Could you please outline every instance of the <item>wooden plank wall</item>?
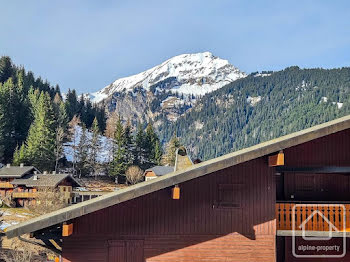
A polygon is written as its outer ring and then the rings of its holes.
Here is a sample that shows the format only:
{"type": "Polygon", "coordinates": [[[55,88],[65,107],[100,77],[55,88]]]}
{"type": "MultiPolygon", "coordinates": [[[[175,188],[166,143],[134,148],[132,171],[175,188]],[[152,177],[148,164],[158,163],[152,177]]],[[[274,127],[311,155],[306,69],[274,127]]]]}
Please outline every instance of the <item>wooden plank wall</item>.
{"type": "MultiPolygon", "coordinates": [[[[310,200],[315,201],[319,200],[326,201],[350,201],[349,193],[350,189],[350,176],[346,174],[313,174],[291,173],[284,173],[284,190],[280,188],[283,184],[279,183],[277,190],[279,192],[284,191],[284,200],[310,200]],[[290,197],[294,194],[294,198],[290,197]]],[[[285,156],[285,165],[292,167],[305,167],[340,166],[350,166],[350,130],[346,130],[290,148],[284,150],[285,156]]],[[[280,192],[279,197],[282,197],[280,192]]]]}
{"type": "Polygon", "coordinates": [[[63,255],[66,261],[108,261],[108,240],[143,240],[145,261],[270,261],[275,261],[275,191],[273,171],[267,164],[267,157],[258,159],[216,172],[181,184],[181,200],[171,200],[171,189],[169,188],[78,218],[74,222],[74,232],[72,236],[63,239],[63,255]],[[221,184],[237,184],[241,190],[241,208],[217,208],[216,203],[218,195],[217,187],[221,184]]]}
{"type": "Polygon", "coordinates": [[[285,156],[285,166],[298,167],[323,166],[350,166],[350,129],[349,129],[327,136],[293,147],[284,150],[285,156]]]}

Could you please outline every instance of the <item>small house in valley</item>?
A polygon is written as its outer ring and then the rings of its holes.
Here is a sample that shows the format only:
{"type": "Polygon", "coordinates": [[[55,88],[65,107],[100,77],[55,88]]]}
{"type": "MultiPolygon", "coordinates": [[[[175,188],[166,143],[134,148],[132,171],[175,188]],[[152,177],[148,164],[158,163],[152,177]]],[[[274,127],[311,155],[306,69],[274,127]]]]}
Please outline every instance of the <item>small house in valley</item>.
{"type": "Polygon", "coordinates": [[[1,198],[3,198],[8,195],[12,193],[15,187],[11,182],[15,179],[19,179],[27,175],[32,175],[35,173],[41,173],[33,166],[25,166],[22,164],[19,166],[12,166],[8,163],[7,165],[0,168],[0,194],[1,198]]]}
{"type": "Polygon", "coordinates": [[[67,203],[71,203],[72,199],[72,188],[82,186],[69,174],[64,174],[48,173],[46,172],[42,173],[33,166],[25,166],[22,164],[19,166],[12,166],[8,164],[4,167],[0,169],[0,197],[2,202],[7,205],[23,207],[35,204],[35,199],[37,198],[38,190],[45,188],[52,188],[50,189],[58,188],[60,192],[64,195],[64,198],[67,203]]]}
{"type": "Polygon", "coordinates": [[[145,181],[148,181],[155,178],[165,175],[169,173],[174,172],[174,167],[172,166],[154,166],[154,167],[147,169],[144,173],[145,181]]]}
{"type": "Polygon", "coordinates": [[[74,187],[81,187],[80,183],[75,180],[70,174],[64,174],[48,173],[44,172],[43,174],[29,174],[21,178],[15,179],[10,183],[14,186],[14,190],[12,194],[12,198],[16,201],[17,205],[22,206],[30,205],[35,203],[35,199],[38,193],[41,189],[54,189],[58,188],[63,195],[64,200],[69,205],[72,201],[72,192],[74,187]]]}
{"type": "Polygon", "coordinates": [[[179,170],[188,168],[194,164],[191,159],[189,155],[188,156],[187,151],[184,146],[182,146],[176,150],[175,159],[175,166],[155,166],[146,170],[145,171],[144,173],[145,181],[148,181],[158,177],[164,176],[165,175],[179,170]]]}

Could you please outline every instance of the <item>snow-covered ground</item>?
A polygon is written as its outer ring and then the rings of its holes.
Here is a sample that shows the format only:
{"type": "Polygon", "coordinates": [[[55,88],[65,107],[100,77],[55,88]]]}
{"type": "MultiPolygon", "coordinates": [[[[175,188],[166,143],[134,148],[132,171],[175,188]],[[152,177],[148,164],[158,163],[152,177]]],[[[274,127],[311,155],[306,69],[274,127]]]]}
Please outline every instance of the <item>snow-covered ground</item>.
{"type": "Polygon", "coordinates": [[[172,91],[185,94],[202,95],[220,88],[227,84],[240,78],[246,77],[246,74],[242,72],[231,64],[226,60],[216,57],[208,51],[203,53],[189,54],[183,54],[169,59],[161,64],[150,69],[135,75],[118,79],[111,84],[99,91],[91,94],[92,101],[97,103],[110,96],[116,92],[120,92],[124,90],[128,91],[140,87],[148,90],[152,85],[171,77],[176,77],[178,82],[182,85],[173,88],[172,91]]]}
{"type": "MultiPolygon", "coordinates": [[[[110,161],[110,155],[112,144],[112,140],[104,136],[100,135],[101,148],[100,153],[98,159],[101,163],[106,163],[110,161]]],[[[74,155],[74,142],[72,141],[73,142],[69,142],[64,145],[64,154],[66,157],[68,161],[73,161],[74,155]]],[[[79,143],[82,132],[82,128],[76,124],[75,129],[75,137],[76,135],[75,145],[76,147],[79,143]]],[[[90,139],[92,138],[92,132],[91,132],[87,130],[87,138],[90,139]]]]}

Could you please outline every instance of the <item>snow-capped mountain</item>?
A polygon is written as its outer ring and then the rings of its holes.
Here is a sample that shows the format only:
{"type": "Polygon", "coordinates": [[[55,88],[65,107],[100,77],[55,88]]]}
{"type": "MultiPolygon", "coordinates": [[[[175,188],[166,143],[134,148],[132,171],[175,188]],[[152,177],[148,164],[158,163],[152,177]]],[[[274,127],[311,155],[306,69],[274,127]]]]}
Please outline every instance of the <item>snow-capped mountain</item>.
{"type": "Polygon", "coordinates": [[[242,72],[227,61],[215,56],[208,51],[203,53],[189,54],[183,54],[169,59],[161,64],[150,69],[135,75],[118,79],[101,90],[91,94],[93,102],[99,102],[110,97],[116,92],[131,91],[137,88],[141,88],[147,91],[153,86],[160,82],[170,78],[176,78],[176,83],[171,86],[170,91],[185,94],[202,95],[220,88],[229,83],[235,80],[247,76],[242,72]]]}
{"type": "Polygon", "coordinates": [[[184,114],[194,106],[200,96],[218,89],[240,78],[246,77],[246,74],[242,72],[227,61],[217,57],[208,52],[193,54],[183,54],[169,59],[161,64],[139,74],[119,79],[115,81],[101,90],[90,95],[93,102],[98,103],[104,101],[107,111],[111,113],[115,112],[125,120],[128,119],[133,122],[154,120],[157,125],[161,125],[163,121],[176,121],[178,117],[184,114]]]}

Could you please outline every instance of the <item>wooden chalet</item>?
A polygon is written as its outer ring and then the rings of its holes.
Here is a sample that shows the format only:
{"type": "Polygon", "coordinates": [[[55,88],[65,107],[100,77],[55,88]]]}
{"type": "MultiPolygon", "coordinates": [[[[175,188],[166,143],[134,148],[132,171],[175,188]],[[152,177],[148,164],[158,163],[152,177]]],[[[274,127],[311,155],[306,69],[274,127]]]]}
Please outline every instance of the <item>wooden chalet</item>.
{"type": "Polygon", "coordinates": [[[0,168],[0,199],[5,202],[10,201],[11,197],[12,194],[15,189],[15,187],[12,183],[14,179],[19,179],[27,175],[32,175],[35,173],[41,173],[35,167],[31,166],[25,166],[22,164],[19,166],[12,166],[8,163],[7,165],[0,168]]]}
{"type": "Polygon", "coordinates": [[[66,202],[71,204],[72,198],[72,188],[82,186],[69,174],[61,174],[43,172],[45,173],[41,174],[39,170],[32,166],[25,166],[22,164],[19,166],[12,166],[8,164],[8,165],[0,169],[0,198],[6,205],[24,207],[35,203],[35,199],[38,193],[37,191],[41,188],[58,188],[64,194],[66,202]]]}
{"type": "Polygon", "coordinates": [[[73,187],[81,187],[80,183],[75,180],[70,174],[50,173],[45,172],[42,174],[28,174],[21,178],[15,179],[10,183],[14,186],[14,190],[12,193],[12,199],[14,199],[19,206],[26,206],[31,204],[35,204],[35,200],[38,194],[38,190],[45,188],[58,188],[63,195],[65,200],[69,205],[72,201],[73,193],[73,187]]]}
{"type": "MultiPolygon", "coordinates": [[[[7,229],[6,233],[9,238],[16,237],[29,232],[36,238],[49,237],[54,230],[60,230],[62,236],[62,253],[63,261],[103,261],[107,262],[182,261],[350,261],[350,238],[346,238],[345,256],[339,260],[326,258],[304,259],[293,256],[292,247],[292,211],[296,212],[294,218],[302,226],[307,236],[321,236],[329,234],[330,222],[339,229],[333,236],[332,241],[337,242],[344,233],[346,237],[350,236],[350,150],[350,115],[342,118],[285,136],[182,169],[136,185],[35,218],[7,229]],[[325,215],[324,219],[310,217],[320,206],[325,215]],[[343,204],[346,208],[344,217],[341,210],[333,208],[335,204],[343,204]],[[296,207],[301,203],[310,205],[306,207],[296,207]],[[345,229],[339,226],[345,222],[345,229]]],[[[294,233],[298,244],[303,241],[299,225],[294,233]]]]}

